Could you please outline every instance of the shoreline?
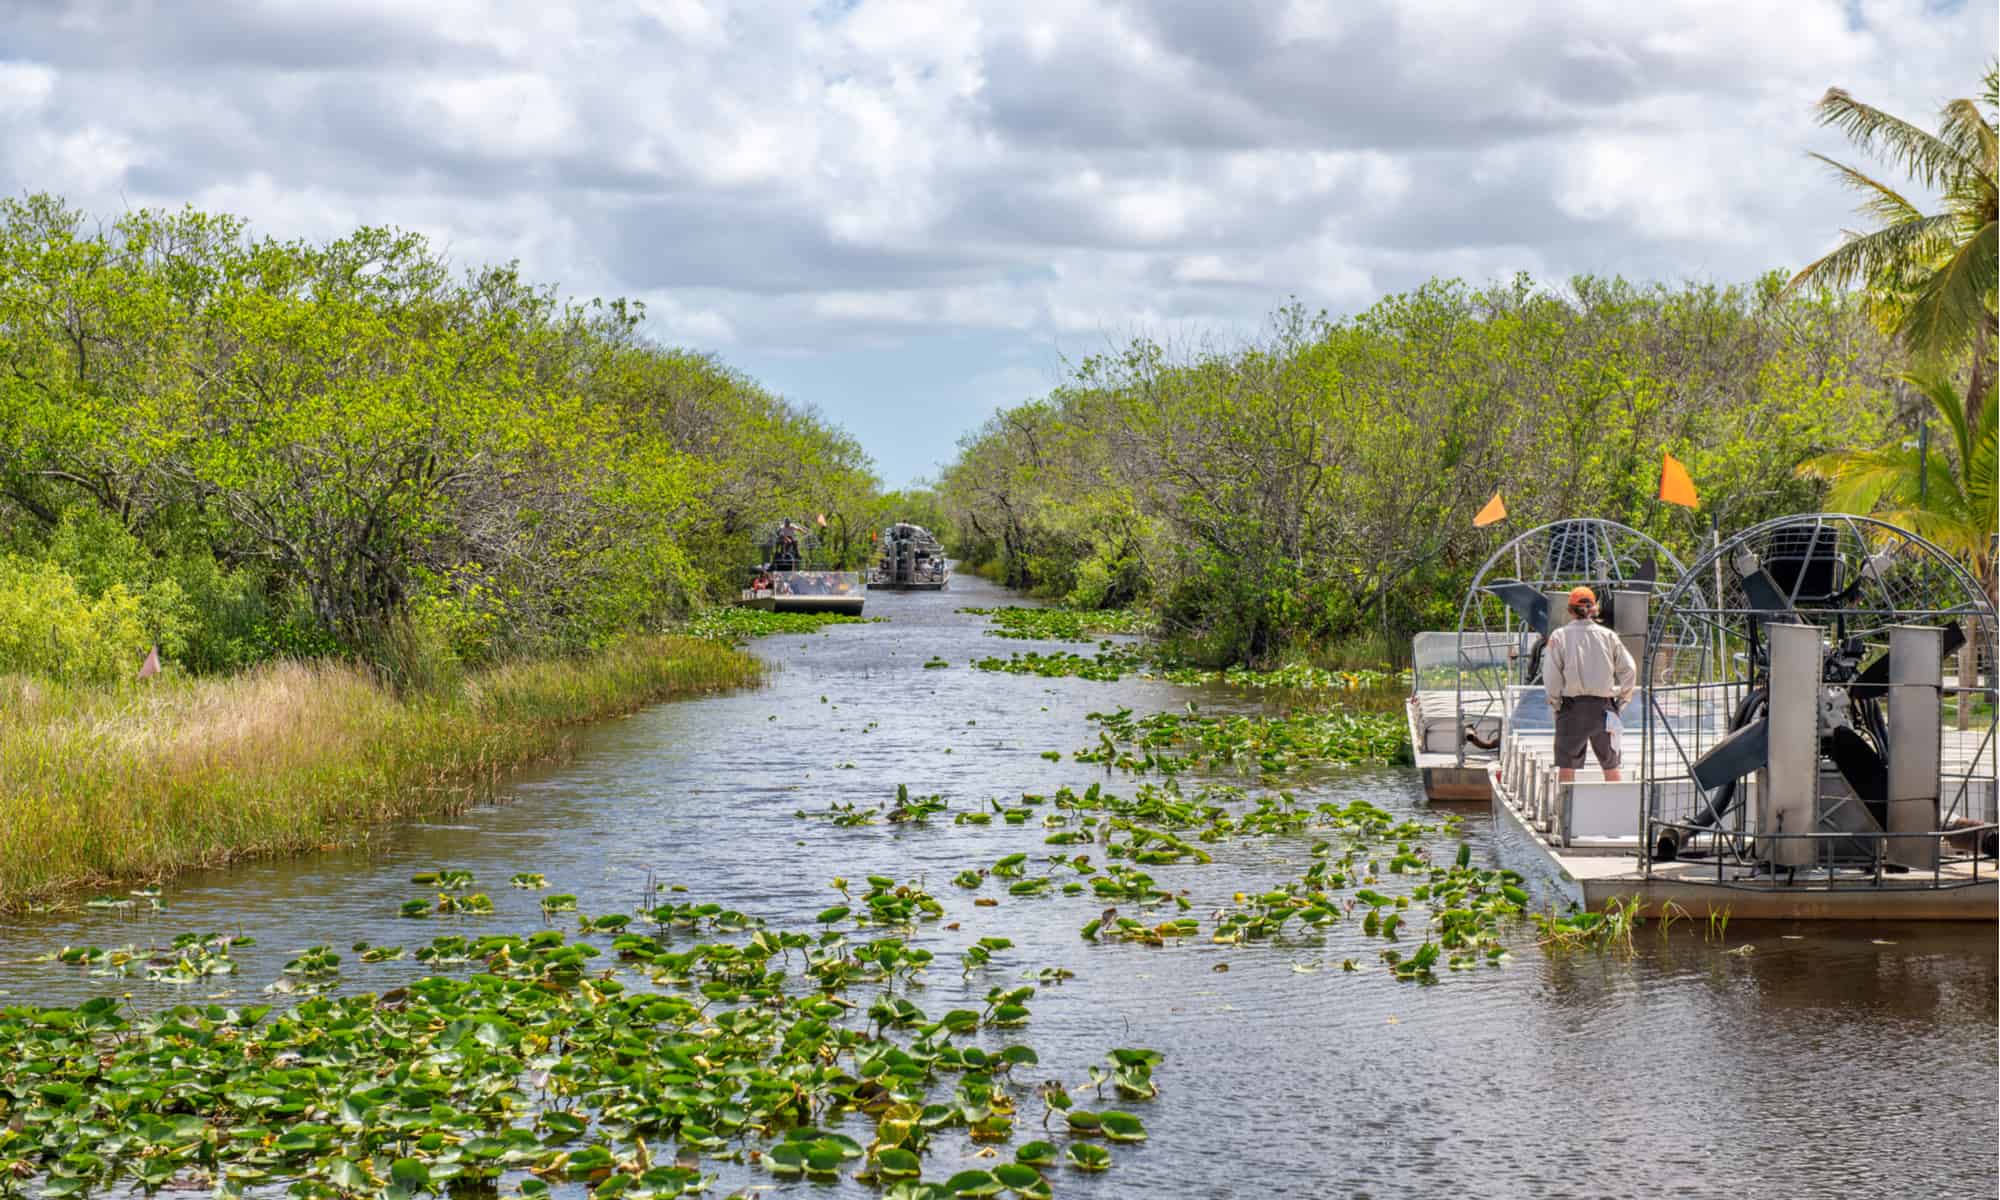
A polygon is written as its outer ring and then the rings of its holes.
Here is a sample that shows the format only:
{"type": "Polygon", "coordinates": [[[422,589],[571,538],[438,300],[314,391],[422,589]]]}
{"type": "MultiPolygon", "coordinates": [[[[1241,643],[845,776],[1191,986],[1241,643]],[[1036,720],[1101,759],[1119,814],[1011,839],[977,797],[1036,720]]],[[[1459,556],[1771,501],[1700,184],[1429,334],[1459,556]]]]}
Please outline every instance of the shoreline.
{"type": "Polygon", "coordinates": [[[87,891],[154,884],[184,871],[362,843],[378,825],[451,813],[490,796],[506,776],[528,766],[561,761],[573,752],[575,728],[653,704],[756,684],[769,668],[753,655],[710,639],[660,634],[629,638],[584,656],[517,661],[469,674],[446,694],[398,697],[364,669],[347,663],[283,661],[226,676],[89,688],[18,676],[0,678],[0,911],[14,911],[87,891]]]}

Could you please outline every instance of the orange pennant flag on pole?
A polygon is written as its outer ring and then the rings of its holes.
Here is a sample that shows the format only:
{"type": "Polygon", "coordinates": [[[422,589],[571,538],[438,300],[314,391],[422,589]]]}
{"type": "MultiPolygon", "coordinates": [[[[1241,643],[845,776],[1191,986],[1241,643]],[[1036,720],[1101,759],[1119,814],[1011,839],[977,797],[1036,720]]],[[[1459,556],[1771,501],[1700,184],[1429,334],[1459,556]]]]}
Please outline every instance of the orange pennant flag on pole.
{"type": "Polygon", "coordinates": [[[143,680],[159,674],[162,668],[158,653],[158,648],[155,644],[150,650],[143,662],[138,673],[138,678],[143,680]]]}
{"type": "Polygon", "coordinates": [[[822,528],[826,527],[828,523],[825,514],[822,512],[817,514],[817,524],[822,528]]]}
{"type": "Polygon", "coordinates": [[[1664,453],[1663,458],[1659,495],[1660,500],[1692,509],[1699,509],[1698,496],[1687,469],[1669,453],[1664,453]]]}
{"type": "Polygon", "coordinates": [[[1475,517],[1473,523],[1475,527],[1482,528],[1505,519],[1508,514],[1500,493],[1496,492],[1475,517]]]}

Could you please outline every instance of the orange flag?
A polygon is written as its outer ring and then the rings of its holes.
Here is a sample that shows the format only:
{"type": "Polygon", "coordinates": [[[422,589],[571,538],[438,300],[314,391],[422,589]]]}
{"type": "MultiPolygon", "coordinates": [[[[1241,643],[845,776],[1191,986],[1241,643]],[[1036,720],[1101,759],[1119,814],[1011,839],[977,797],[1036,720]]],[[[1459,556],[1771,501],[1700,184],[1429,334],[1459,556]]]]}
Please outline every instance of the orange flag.
{"type": "Polygon", "coordinates": [[[1663,457],[1659,494],[1659,500],[1697,510],[1699,506],[1697,493],[1686,467],[1667,452],[1663,457]]]}
{"type": "Polygon", "coordinates": [[[822,512],[817,514],[817,524],[822,528],[826,527],[828,523],[825,514],[822,512]]]}
{"type": "Polygon", "coordinates": [[[161,668],[157,645],[153,645],[138,671],[138,679],[144,679],[160,674],[161,668]]]}
{"type": "Polygon", "coordinates": [[[1476,527],[1481,528],[1505,519],[1508,514],[1500,493],[1496,492],[1475,517],[1473,523],[1476,527]]]}

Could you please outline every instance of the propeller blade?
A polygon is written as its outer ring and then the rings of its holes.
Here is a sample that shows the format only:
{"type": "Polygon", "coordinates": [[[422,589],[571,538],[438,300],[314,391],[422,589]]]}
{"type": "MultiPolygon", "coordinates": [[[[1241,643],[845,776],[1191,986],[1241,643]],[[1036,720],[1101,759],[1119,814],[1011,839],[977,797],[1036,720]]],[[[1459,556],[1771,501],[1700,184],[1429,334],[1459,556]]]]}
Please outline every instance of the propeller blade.
{"type": "MultiPolygon", "coordinates": [[[[1850,688],[1850,696],[1855,700],[1877,699],[1885,695],[1890,672],[1890,655],[1885,651],[1857,674],[1850,688]]],[[[1965,643],[1967,637],[1958,621],[1944,627],[1941,648],[1941,657],[1948,657],[1959,650],[1965,643]]]]}
{"type": "Polygon", "coordinates": [[[1658,574],[1658,565],[1656,557],[1648,557],[1639,564],[1631,578],[1624,582],[1628,590],[1651,590],[1651,585],[1656,582],[1658,574]]]}
{"type": "Polygon", "coordinates": [[[1691,767],[1692,779],[1705,790],[1713,790],[1763,767],[1768,761],[1768,718],[1762,718],[1729,733],[1701,756],[1691,767]]]}
{"type": "Polygon", "coordinates": [[[1528,584],[1519,582],[1502,582],[1485,586],[1485,590],[1499,599],[1520,616],[1528,627],[1537,633],[1546,636],[1549,629],[1549,604],[1546,596],[1528,584]]]}
{"type": "Polygon", "coordinates": [[[1859,733],[1847,726],[1837,726],[1827,740],[1826,753],[1860,801],[1874,809],[1880,809],[1887,804],[1888,792],[1887,765],[1875,748],[1859,733]]]}
{"type": "Polygon", "coordinates": [[[1754,571],[1741,577],[1746,598],[1752,608],[1765,613],[1777,614],[1792,611],[1792,605],[1786,594],[1767,570],[1761,566],[1754,571]]]}

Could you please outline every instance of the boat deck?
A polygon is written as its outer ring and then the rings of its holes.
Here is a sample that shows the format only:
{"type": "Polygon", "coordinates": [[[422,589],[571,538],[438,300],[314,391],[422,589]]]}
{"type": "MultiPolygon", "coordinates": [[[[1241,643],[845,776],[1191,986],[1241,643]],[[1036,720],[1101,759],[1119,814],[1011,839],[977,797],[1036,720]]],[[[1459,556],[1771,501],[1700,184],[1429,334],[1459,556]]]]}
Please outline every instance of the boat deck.
{"type": "Polygon", "coordinates": [[[1428,801],[1451,803],[1488,803],[1493,795],[1487,767],[1493,755],[1473,750],[1462,763],[1456,747],[1460,735],[1457,692],[1425,691],[1414,694],[1405,710],[1414,760],[1428,801]]]}
{"type": "MultiPolygon", "coordinates": [[[[1861,870],[1801,871],[1782,880],[1715,857],[1653,863],[1649,873],[1640,860],[1643,736],[1629,725],[1621,738],[1624,779],[1610,782],[1594,766],[1577,771],[1574,782],[1562,783],[1553,764],[1552,730],[1509,730],[1497,759],[1488,765],[1492,809],[1508,864],[1541,880],[1579,906],[1598,911],[1614,900],[1637,900],[1652,912],[1669,902],[1696,919],[1725,910],[1734,919],[1926,919],[1995,920],[2000,911],[2000,865],[1990,860],[1948,861],[1933,869],[1877,876],[1861,870]]],[[[1984,736],[1978,731],[1947,731],[1947,742],[1984,736]]],[[[1670,777],[1674,772],[1659,768],[1654,775],[1670,777]]]]}
{"type": "Polygon", "coordinates": [[[1625,846],[1557,846],[1496,790],[1492,804],[1496,825],[1504,825],[1512,836],[1501,839],[1513,852],[1502,855],[1510,865],[1545,882],[1579,908],[1602,910],[1612,901],[1637,901],[1648,914],[1657,915],[1668,902],[1695,920],[1726,912],[1732,920],[1789,919],[1877,920],[1995,920],[2000,914],[2000,874],[1991,860],[1944,864],[1936,881],[1927,872],[1910,882],[1870,886],[1834,886],[1804,879],[1786,886],[1767,880],[1718,881],[1718,863],[1698,860],[1654,864],[1650,877],[1640,867],[1635,837],[1625,846]]]}

